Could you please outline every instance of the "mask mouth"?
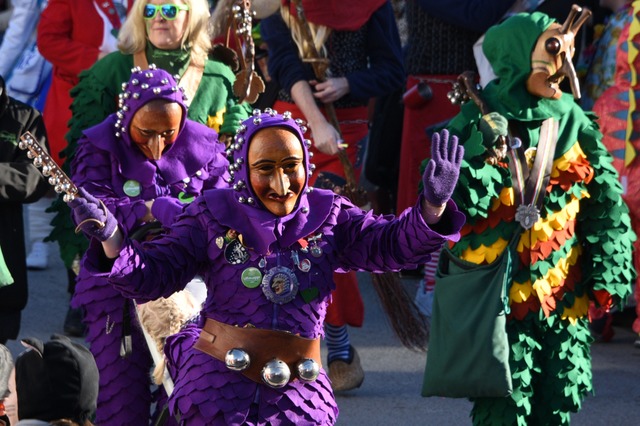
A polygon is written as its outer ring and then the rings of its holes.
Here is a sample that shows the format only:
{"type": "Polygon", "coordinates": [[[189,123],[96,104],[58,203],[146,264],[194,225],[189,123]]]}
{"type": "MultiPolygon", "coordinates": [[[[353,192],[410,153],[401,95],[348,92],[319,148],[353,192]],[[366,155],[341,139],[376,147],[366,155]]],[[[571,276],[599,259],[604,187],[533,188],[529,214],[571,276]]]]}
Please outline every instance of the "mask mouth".
{"type": "Polygon", "coordinates": [[[568,79],[573,97],[577,100],[581,98],[581,91],[579,81],[571,57],[567,55],[563,55],[562,65],[553,75],[549,76],[547,80],[550,86],[557,86],[566,78],[568,79]]]}

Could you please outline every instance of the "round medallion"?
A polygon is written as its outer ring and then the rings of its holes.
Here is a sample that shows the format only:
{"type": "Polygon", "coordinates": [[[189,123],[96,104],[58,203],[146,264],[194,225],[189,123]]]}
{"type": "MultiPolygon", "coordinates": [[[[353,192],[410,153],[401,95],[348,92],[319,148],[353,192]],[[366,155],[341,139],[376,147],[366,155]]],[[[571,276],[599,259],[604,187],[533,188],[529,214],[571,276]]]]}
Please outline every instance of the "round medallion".
{"type": "Polygon", "coordinates": [[[249,253],[239,240],[235,239],[230,242],[226,247],[224,253],[225,259],[231,264],[236,265],[241,264],[245,262],[249,259],[249,253]]]}
{"type": "Polygon", "coordinates": [[[262,280],[262,274],[259,269],[253,267],[249,267],[242,272],[241,276],[241,280],[244,286],[248,288],[256,288],[261,284],[262,280]]]}
{"type": "Polygon", "coordinates": [[[315,258],[322,256],[323,252],[322,248],[317,245],[315,245],[311,247],[310,251],[312,255],[312,256],[317,257],[315,258]]]}
{"type": "Polygon", "coordinates": [[[270,269],[267,274],[263,277],[261,285],[262,290],[267,299],[274,303],[283,304],[293,300],[297,294],[298,290],[298,283],[297,278],[291,269],[282,266],[278,266],[270,269]]]}
{"type": "Polygon", "coordinates": [[[304,259],[299,262],[298,267],[301,271],[306,273],[307,271],[308,273],[311,268],[311,263],[308,259],[304,259]]]}
{"type": "Polygon", "coordinates": [[[140,195],[141,191],[141,186],[139,182],[134,180],[128,180],[124,183],[123,188],[123,190],[125,194],[131,197],[135,197],[140,195]]]}

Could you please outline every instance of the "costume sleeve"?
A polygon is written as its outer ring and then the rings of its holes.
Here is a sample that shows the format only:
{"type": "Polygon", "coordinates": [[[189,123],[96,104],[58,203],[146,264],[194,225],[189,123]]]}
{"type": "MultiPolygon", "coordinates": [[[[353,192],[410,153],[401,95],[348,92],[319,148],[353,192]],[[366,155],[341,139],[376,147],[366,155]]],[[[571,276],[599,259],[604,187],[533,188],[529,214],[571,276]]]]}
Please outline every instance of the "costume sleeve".
{"type": "Polygon", "coordinates": [[[0,148],[3,159],[0,163],[0,203],[14,204],[19,203],[31,203],[36,201],[46,194],[50,187],[46,179],[39,169],[34,166],[32,160],[28,158],[26,150],[22,150],[17,147],[19,136],[28,131],[32,134],[40,145],[48,152],[48,147],[46,139],[46,132],[41,115],[34,109],[25,105],[11,102],[3,118],[3,130],[11,133],[0,140],[4,146],[0,148]],[[16,129],[8,129],[5,124],[10,120],[16,120],[16,129]],[[9,116],[14,112],[17,118],[9,116]],[[19,123],[17,117],[20,117],[19,123]],[[6,152],[10,150],[12,153],[6,152]]]}
{"type": "Polygon", "coordinates": [[[31,45],[32,36],[39,18],[40,8],[37,0],[13,0],[13,13],[8,27],[4,34],[0,48],[0,75],[7,80],[10,76],[11,72],[24,50],[31,45]]]}
{"type": "MultiPolygon", "coordinates": [[[[600,134],[592,123],[580,133],[580,144],[595,172],[593,178],[587,185],[589,197],[582,200],[580,208],[579,225],[582,229],[579,234],[585,235],[583,246],[586,251],[584,259],[588,259],[583,266],[583,274],[591,283],[592,289],[597,292],[603,290],[613,296],[615,300],[624,302],[631,291],[636,275],[632,260],[633,246],[636,236],[632,229],[628,208],[621,196],[622,189],[617,172],[612,164],[612,158],[600,140],[600,134]]],[[[607,304],[602,298],[598,297],[600,304],[607,304]]]]}
{"type": "Polygon", "coordinates": [[[429,0],[414,0],[428,13],[451,24],[455,25],[479,32],[484,32],[491,26],[498,22],[513,4],[515,0],[494,0],[490,1],[478,0],[441,0],[437,1],[429,0]]]}
{"type": "Polygon", "coordinates": [[[371,98],[388,94],[403,86],[405,75],[403,64],[400,39],[391,4],[387,2],[373,13],[367,24],[367,55],[369,59],[369,67],[354,72],[346,75],[349,85],[351,98],[365,100],[371,98]]]}
{"type": "Polygon", "coordinates": [[[71,165],[71,173],[72,179],[77,186],[81,186],[94,196],[102,201],[105,205],[115,216],[120,226],[129,232],[141,224],[143,218],[147,213],[147,208],[144,200],[133,200],[128,197],[119,197],[113,190],[112,175],[113,163],[118,161],[106,152],[98,149],[84,136],[78,143],[77,152],[71,165]]]}
{"type": "Polygon", "coordinates": [[[284,90],[290,93],[292,87],[296,82],[309,79],[302,63],[299,58],[297,48],[291,37],[290,32],[281,17],[280,13],[276,13],[261,21],[260,27],[262,38],[267,45],[269,53],[268,66],[269,73],[279,84],[284,90]]]}
{"type": "Polygon", "coordinates": [[[150,242],[142,243],[125,240],[125,244],[111,270],[108,281],[124,296],[130,298],[142,298],[150,300],[160,297],[167,297],[173,293],[182,290],[186,285],[199,271],[208,260],[208,249],[216,245],[209,242],[210,227],[208,221],[211,217],[201,212],[206,208],[204,198],[199,198],[186,208],[185,212],[171,227],[168,232],[150,242]]]}
{"type": "Polygon", "coordinates": [[[375,272],[413,268],[430,260],[432,252],[436,252],[446,241],[457,241],[460,236],[459,232],[464,222],[464,216],[457,208],[454,202],[450,200],[440,221],[436,226],[429,227],[424,221],[421,214],[422,196],[414,207],[406,210],[397,218],[393,215],[377,216],[370,212],[366,213],[347,202],[342,204],[336,219],[336,225],[333,231],[335,237],[338,262],[342,270],[354,269],[375,272]]]}
{"type": "Polygon", "coordinates": [[[49,0],[47,7],[43,11],[38,25],[37,40],[39,50],[42,55],[57,68],[57,73],[66,75],[75,76],[95,63],[99,56],[99,46],[92,46],[72,37],[74,30],[74,25],[82,25],[82,23],[74,23],[72,12],[74,0],[49,0]]]}
{"type": "Polygon", "coordinates": [[[205,72],[201,85],[207,90],[198,90],[196,97],[189,111],[189,118],[206,125],[221,134],[234,135],[241,121],[249,117],[251,107],[247,102],[239,103],[233,91],[235,77],[229,66],[221,62],[209,60],[205,68],[205,72]]]}

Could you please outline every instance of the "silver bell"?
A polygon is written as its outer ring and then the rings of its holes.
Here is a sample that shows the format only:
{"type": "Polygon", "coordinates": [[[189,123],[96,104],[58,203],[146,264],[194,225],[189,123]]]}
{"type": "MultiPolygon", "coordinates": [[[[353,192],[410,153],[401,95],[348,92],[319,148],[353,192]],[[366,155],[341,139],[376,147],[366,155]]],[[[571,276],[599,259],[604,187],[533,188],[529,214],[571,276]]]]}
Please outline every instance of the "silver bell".
{"type": "Polygon", "coordinates": [[[250,358],[247,352],[242,349],[237,348],[233,348],[226,352],[225,359],[225,363],[227,367],[231,370],[236,371],[242,371],[248,368],[250,364],[250,358]]]}
{"type": "Polygon", "coordinates": [[[268,385],[274,388],[280,388],[286,385],[289,381],[291,374],[289,367],[286,363],[278,359],[273,359],[265,364],[262,370],[261,375],[264,382],[268,385]]]}
{"type": "Polygon", "coordinates": [[[303,381],[307,382],[311,382],[315,381],[318,376],[320,371],[320,367],[318,363],[314,360],[309,358],[305,358],[298,362],[297,367],[298,377],[303,381]]]}

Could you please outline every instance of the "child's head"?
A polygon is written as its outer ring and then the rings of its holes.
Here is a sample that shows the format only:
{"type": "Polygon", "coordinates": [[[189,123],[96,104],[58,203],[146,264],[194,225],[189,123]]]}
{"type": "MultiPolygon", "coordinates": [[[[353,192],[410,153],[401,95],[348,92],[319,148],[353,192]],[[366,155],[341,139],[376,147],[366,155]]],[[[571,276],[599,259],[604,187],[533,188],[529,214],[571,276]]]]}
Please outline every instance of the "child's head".
{"type": "Polygon", "coordinates": [[[22,344],[29,349],[17,357],[15,364],[15,376],[19,419],[34,419],[46,421],[69,419],[81,425],[95,414],[99,382],[98,369],[92,354],[86,347],[64,336],[54,335],[46,344],[35,338],[22,339],[22,344]]]}
{"type": "MultiPolygon", "coordinates": [[[[173,294],[167,298],[162,298],[139,305],[138,310],[140,320],[145,329],[153,339],[156,345],[158,352],[162,354],[165,340],[169,336],[177,333],[189,320],[198,315],[200,308],[199,304],[189,291],[185,290],[173,294]]],[[[155,366],[153,374],[153,378],[156,384],[161,384],[164,371],[164,363],[155,366]]]]}

